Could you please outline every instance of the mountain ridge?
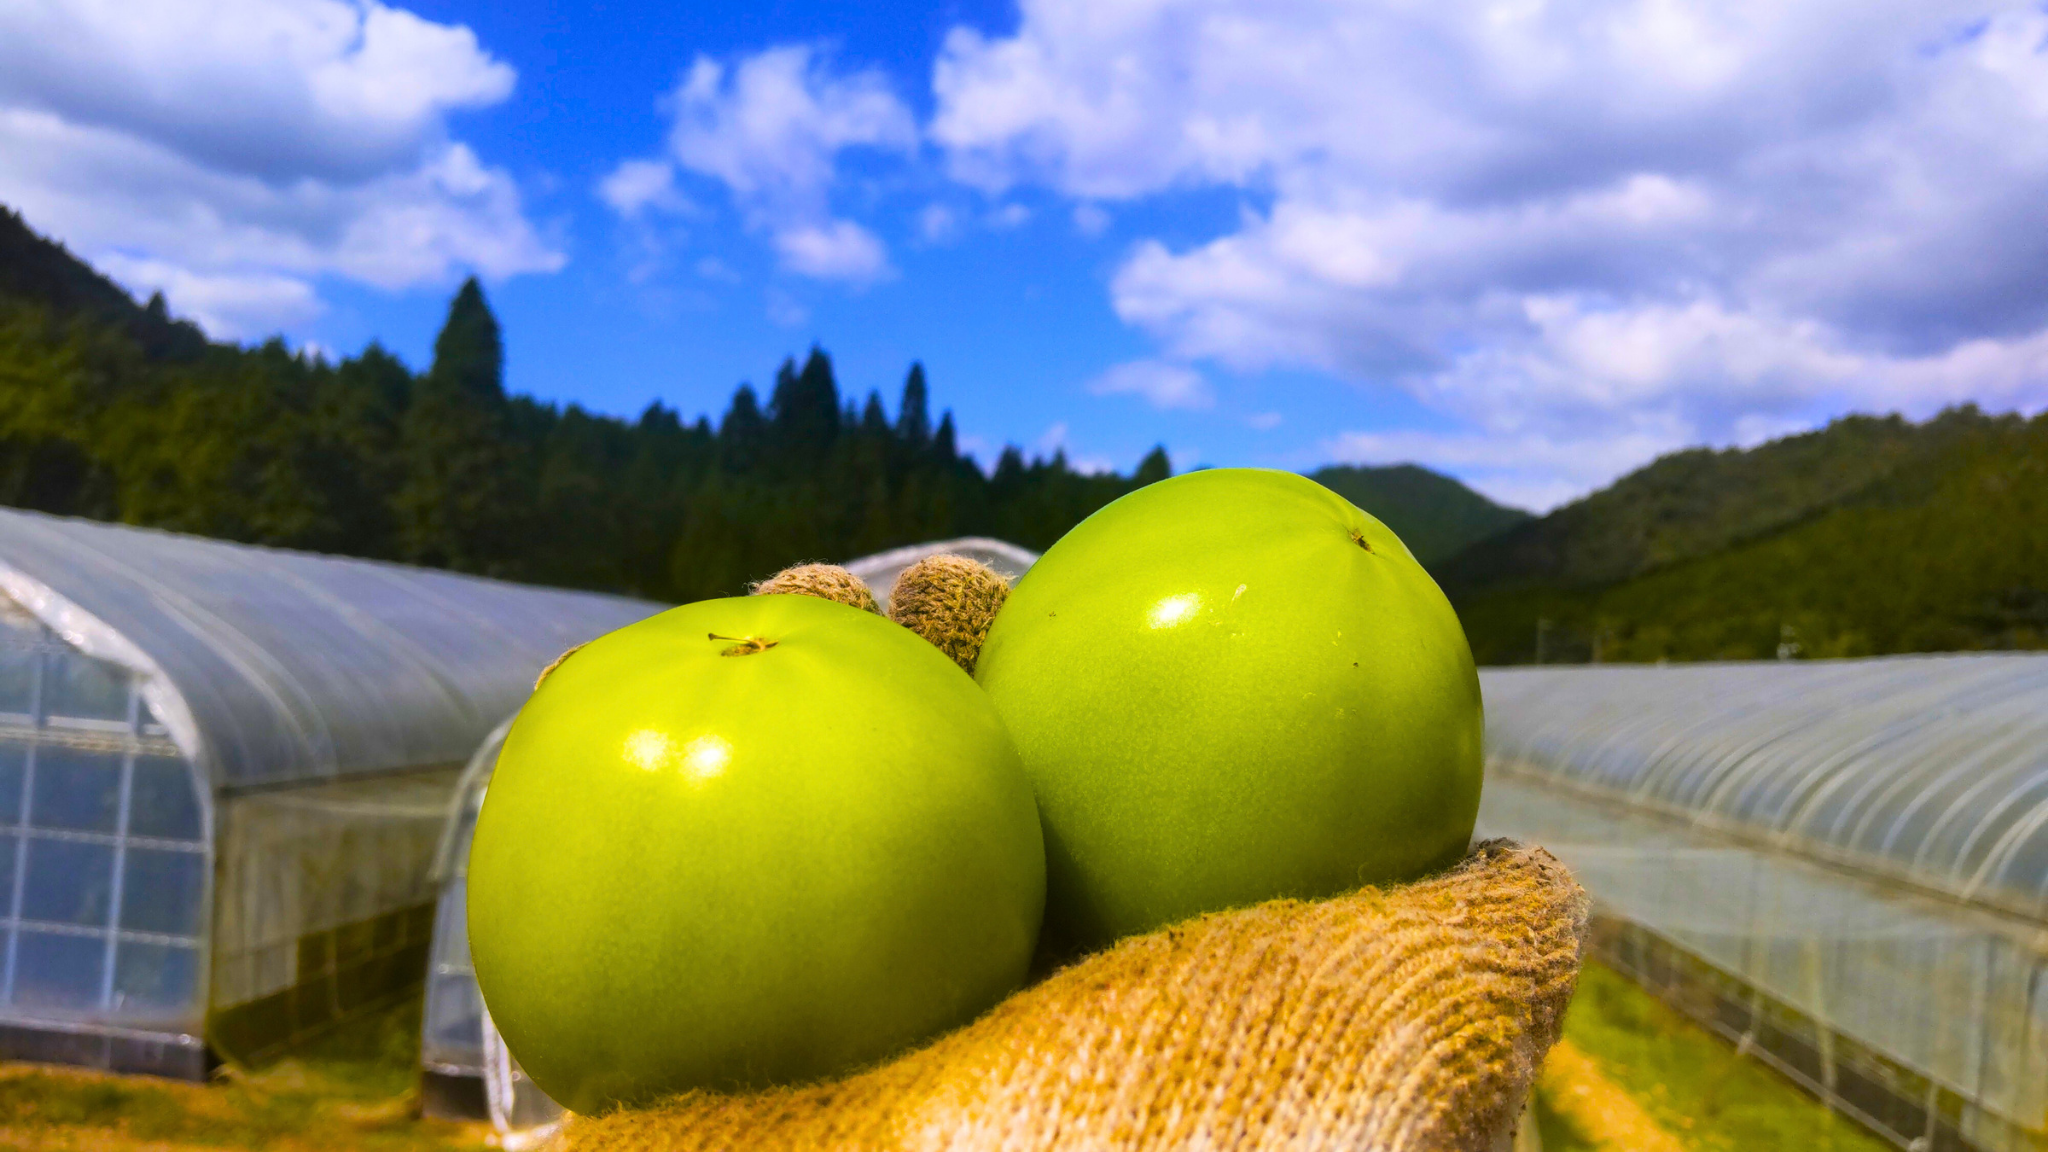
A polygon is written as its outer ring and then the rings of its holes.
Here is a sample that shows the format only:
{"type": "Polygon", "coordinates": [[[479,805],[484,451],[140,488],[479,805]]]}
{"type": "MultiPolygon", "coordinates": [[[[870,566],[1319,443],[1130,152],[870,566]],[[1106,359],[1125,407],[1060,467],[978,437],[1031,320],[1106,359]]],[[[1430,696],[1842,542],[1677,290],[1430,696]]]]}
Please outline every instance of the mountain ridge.
{"type": "MultiPolygon", "coordinates": [[[[209,342],[197,326],[171,317],[160,293],[140,305],[113,281],[0,205],[0,419],[0,502],[55,513],[149,524],[224,538],[419,563],[647,595],[691,596],[736,589],[786,563],[950,536],[993,533],[1041,549],[1100,504],[1170,471],[1159,449],[1126,476],[1078,474],[1059,452],[1040,460],[1006,447],[987,470],[957,450],[950,414],[931,420],[923,368],[913,366],[893,420],[876,397],[842,396],[823,350],[783,365],[766,397],[742,386],[718,427],[654,404],[634,422],[504,392],[498,324],[474,281],[457,293],[429,369],[416,374],[375,344],[336,363],[294,352],[275,339],[251,347],[209,342]],[[542,522],[569,547],[553,550],[533,541],[542,522]]],[[[1455,481],[1414,467],[1324,470],[1431,559],[1468,542],[1506,513],[1455,481]]]]}
{"type": "Polygon", "coordinates": [[[1746,449],[1692,450],[1667,456],[1574,503],[1467,549],[1437,569],[1480,663],[1849,656],[1905,652],[2048,647],[2048,416],[1989,415],[1965,405],[1916,424],[1897,416],[1846,416],[1816,430],[1746,449]]]}
{"type": "Polygon", "coordinates": [[[112,326],[132,340],[151,359],[189,361],[204,355],[209,342],[197,324],[172,318],[160,291],[143,304],[137,304],[127,291],[58,243],[34,232],[19,213],[0,204],[0,297],[33,301],[45,307],[60,321],[88,320],[112,326]]]}
{"type": "MultiPolygon", "coordinates": [[[[252,347],[209,343],[196,325],[171,317],[160,295],[140,305],[116,284],[0,207],[0,503],[274,545],[413,562],[547,583],[679,599],[731,593],[785,563],[949,536],[991,533],[1040,549],[1105,502],[1171,472],[1157,449],[1129,476],[1090,476],[1007,447],[988,473],[957,450],[950,415],[931,421],[923,369],[913,366],[893,420],[872,392],[863,406],[840,394],[823,350],[783,363],[765,400],[743,385],[719,423],[654,405],[632,421],[504,393],[497,323],[474,282],[457,294],[430,368],[417,374],[375,345],[334,365],[272,341],[252,347]]],[[[1528,517],[1418,465],[1324,467],[1309,474],[1390,524],[1450,594],[1480,662],[1689,659],[2048,647],[2048,417],[1990,416],[1966,406],[1917,424],[1896,416],[1845,416],[1820,429],[1749,448],[1674,452],[1545,517],[1528,517]]]]}
{"type": "Polygon", "coordinates": [[[1475,544],[1534,518],[1524,510],[1502,506],[1453,478],[1411,462],[1384,466],[1329,465],[1307,475],[1387,524],[1426,568],[1448,559],[1475,544]]]}

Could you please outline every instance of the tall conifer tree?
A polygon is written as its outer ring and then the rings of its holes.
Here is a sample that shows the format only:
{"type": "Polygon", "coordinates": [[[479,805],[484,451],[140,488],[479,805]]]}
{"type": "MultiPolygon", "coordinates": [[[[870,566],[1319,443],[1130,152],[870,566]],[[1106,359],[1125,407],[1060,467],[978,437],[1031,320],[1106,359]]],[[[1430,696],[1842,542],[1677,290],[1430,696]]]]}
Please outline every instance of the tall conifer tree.
{"type": "Polygon", "coordinates": [[[906,378],[897,421],[897,435],[911,448],[923,448],[930,439],[932,434],[928,409],[929,405],[927,380],[921,362],[913,362],[906,378]]]}
{"type": "Polygon", "coordinates": [[[878,392],[871,391],[861,413],[859,425],[863,434],[870,437],[886,439],[892,432],[880,397],[878,392]]]}
{"type": "Polygon", "coordinates": [[[471,571],[516,574],[517,524],[530,504],[521,489],[525,462],[509,432],[502,378],[503,354],[499,327],[477,280],[471,276],[456,294],[436,343],[433,366],[419,381],[402,425],[402,447],[406,476],[394,500],[403,551],[412,560],[471,571]]]}
{"type": "Polygon", "coordinates": [[[1140,487],[1169,478],[1172,474],[1170,459],[1163,445],[1158,445],[1142,459],[1133,477],[1133,487],[1140,487]]]}
{"type": "Polygon", "coordinates": [[[821,349],[813,347],[800,372],[788,361],[779,372],[768,410],[776,447],[786,474],[794,476],[809,472],[828,459],[841,429],[842,413],[831,361],[821,349]]]}
{"type": "Polygon", "coordinates": [[[725,470],[735,474],[743,475],[758,469],[768,441],[768,426],[751,385],[742,384],[735,393],[718,433],[720,458],[725,470]]]}

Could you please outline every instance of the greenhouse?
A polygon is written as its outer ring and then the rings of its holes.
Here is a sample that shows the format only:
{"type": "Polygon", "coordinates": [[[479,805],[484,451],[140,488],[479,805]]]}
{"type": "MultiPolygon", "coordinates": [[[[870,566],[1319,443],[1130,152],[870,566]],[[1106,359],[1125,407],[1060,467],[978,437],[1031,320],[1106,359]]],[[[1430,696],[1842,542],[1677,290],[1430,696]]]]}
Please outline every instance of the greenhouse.
{"type": "Polygon", "coordinates": [[[565,648],[659,610],[654,604],[367,562],[216,542],[168,533],[0,509],[0,899],[5,901],[0,972],[0,1055],[199,1078],[215,1059],[262,1057],[341,1017],[414,987],[424,974],[435,890],[430,875],[457,775],[479,741],[526,697],[536,672],[565,648]]]}
{"type": "MultiPolygon", "coordinates": [[[[518,1130],[544,1124],[561,1112],[522,1075],[490,1026],[470,963],[466,926],[466,862],[476,820],[508,723],[485,738],[464,771],[456,802],[449,811],[437,871],[442,880],[423,1020],[422,1051],[423,1101],[429,1114],[456,1117],[489,1117],[502,1129],[518,1130]]],[[[899,572],[929,555],[952,554],[979,560],[1014,581],[1036,561],[1036,554],[999,540],[975,537],[910,546],[850,561],[845,566],[868,583],[886,608],[888,592],[899,572]]]]}
{"type": "Polygon", "coordinates": [[[1830,661],[1483,670],[1489,758],[1480,832],[1543,843],[1573,867],[1596,901],[1596,947],[1604,958],[1904,1149],[2021,1150],[2048,1144],[2048,655],[1985,654],[1830,661]]]}

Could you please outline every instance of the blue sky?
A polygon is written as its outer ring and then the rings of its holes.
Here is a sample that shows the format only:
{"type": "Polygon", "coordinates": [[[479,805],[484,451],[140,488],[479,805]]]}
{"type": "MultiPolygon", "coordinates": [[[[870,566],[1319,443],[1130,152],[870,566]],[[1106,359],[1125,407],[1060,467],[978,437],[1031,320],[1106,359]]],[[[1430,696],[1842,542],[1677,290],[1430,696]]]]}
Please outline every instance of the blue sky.
{"type": "Polygon", "coordinates": [[[658,399],[695,415],[817,342],[833,354],[845,388],[894,394],[914,358],[985,461],[1006,441],[1125,471],[1161,441],[1180,465],[1425,462],[1511,503],[1547,508],[1681,445],[1751,443],[1852,411],[1930,412],[1957,401],[2032,412],[2048,404],[2048,13],[2038,4],[1871,0],[1497,0],[1419,5],[1331,0],[1026,0],[1020,3],[694,5],[220,0],[199,17],[177,0],[0,0],[0,199],[138,291],[157,289],[223,339],[286,338],[346,354],[375,337],[419,365],[460,277],[479,272],[506,327],[511,388],[621,414],[658,399]]]}

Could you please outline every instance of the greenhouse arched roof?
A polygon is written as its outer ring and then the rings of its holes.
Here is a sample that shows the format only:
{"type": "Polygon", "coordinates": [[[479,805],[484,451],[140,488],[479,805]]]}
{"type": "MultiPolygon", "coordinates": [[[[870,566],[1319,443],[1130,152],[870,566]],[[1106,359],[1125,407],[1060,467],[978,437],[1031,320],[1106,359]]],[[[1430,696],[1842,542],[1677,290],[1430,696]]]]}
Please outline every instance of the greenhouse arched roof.
{"type": "Polygon", "coordinates": [[[167,532],[0,509],[0,591],[35,614],[73,646],[143,673],[147,698],[185,754],[208,768],[217,784],[246,785],[464,762],[485,735],[524,701],[539,670],[565,649],[662,610],[662,605],[615,596],[561,591],[391,564],[227,543],[167,532]]]}
{"type": "Polygon", "coordinates": [[[1490,760],[1506,770],[1524,770],[1709,827],[1768,839],[1780,847],[1856,865],[1964,899],[2048,920],[2048,654],[1970,654],[1857,660],[1489,669],[1482,672],[1490,760]]]}

